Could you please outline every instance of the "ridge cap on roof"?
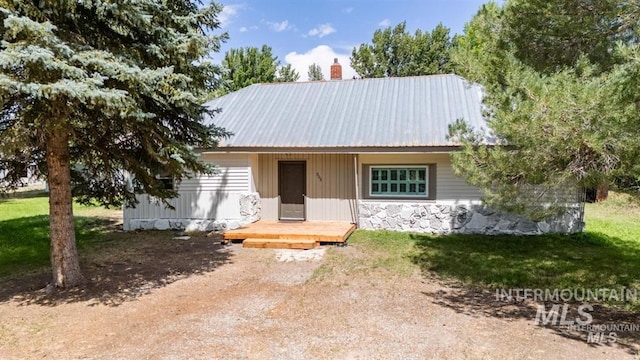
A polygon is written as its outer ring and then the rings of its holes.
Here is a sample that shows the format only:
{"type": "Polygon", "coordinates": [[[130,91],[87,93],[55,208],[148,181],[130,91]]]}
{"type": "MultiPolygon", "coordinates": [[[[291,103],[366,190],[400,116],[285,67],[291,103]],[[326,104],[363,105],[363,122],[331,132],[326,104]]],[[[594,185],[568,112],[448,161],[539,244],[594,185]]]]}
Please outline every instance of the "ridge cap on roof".
{"type": "Polygon", "coordinates": [[[471,81],[455,73],[448,73],[446,74],[435,74],[423,75],[401,76],[391,77],[369,78],[362,78],[338,80],[321,80],[317,81],[285,82],[259,83],[252,84],[240,89],[209,100],[205,102],[205,106],[210,103],[247,90],[251,88],[261,88],[269,86],[292,86],[310,84],[343,84],[362,81],[372,82],[381,81],[389,81],[401,79],[431,78],[446,77],[457,78],[469,86],[477,85],[481,86],[480,84],[471,81]]]}
{"type": "Polygon", "coordinates": [[[282,85],[307,84],[316,83],[320,84],[331,83],[338,83],[354,81],[379,81],[399,79],[418,78],[424,78],[447,77],[457,77],[463,80],[468,81],[468,80],[461,76],[457,74],[453,73],[449,73],[445,74],[437,74],[419,75],[403,76],[383,77],[361,78],[356,78],[354,79],[350,78],[338,80],[323,80],[286,82],[266,82],[253,84],[246,87],[257,85],[275,86],[282,85]]]}

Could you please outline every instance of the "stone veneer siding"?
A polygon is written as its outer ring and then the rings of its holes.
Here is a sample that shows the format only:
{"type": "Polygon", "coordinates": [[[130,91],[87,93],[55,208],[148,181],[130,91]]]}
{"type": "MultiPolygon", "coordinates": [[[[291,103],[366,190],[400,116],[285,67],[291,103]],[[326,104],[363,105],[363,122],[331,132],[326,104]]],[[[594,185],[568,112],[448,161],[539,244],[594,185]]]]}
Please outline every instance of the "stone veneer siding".
{"type": "Polygon", "coordinates": [[[553,219],[538,222],[513,214],[495,211],[482,205],[463,205],[440,203],[385,202],[366,200],[360,200],[359,205],[359,228],[367,230],[385,230],[439,234],[459,233],[472,234],[499,234],[532,235],[550,233],[577,233],[583,231],[584,226],[583,217],[583,206],[579,204],[569,207],[564,215],[553,219]]]}
{"type": "Polygon", "coordinates": [[[255,192],[243,193],[240,197],[240,219],[188,219],[184,218],[166,219],[130,219],[129,224],[130,230],[134,230],[138,229],[145,230],[166,230],[170,229],[192,231],[211,231],[231,229],[235,229],[250,223],[260,220],[261,204],[259,193],[255,192]]]}

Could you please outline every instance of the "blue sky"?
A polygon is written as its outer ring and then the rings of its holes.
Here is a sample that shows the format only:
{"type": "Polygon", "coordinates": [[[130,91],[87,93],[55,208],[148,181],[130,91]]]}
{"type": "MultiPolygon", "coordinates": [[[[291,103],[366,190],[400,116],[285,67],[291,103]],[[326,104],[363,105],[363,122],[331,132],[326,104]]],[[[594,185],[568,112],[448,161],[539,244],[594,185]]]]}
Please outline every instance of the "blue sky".
{"type": "Polygon", "coordinates": [[[408,30],[413,33],[416,29],[431,30],[440,22],[451,29],[452,33],[461,33],[465,23],[469,21],[486,0],[305,0],[232,0],[222,2],[225,7],[220,16],[223,30],[228,32],[231,38],[223,47],[222,51],[213,58],[219,62],[227,50],[240,47],[269,45],[283,65],[290,64],[300,73],[300,80],[306,81],[308,66],[314,62],[321,66],[325,77],[329,79],[329,68],[334,58],[338,58],[343,67],[343,78],[351,78],[355,73],[349,65],[349,57],[353,48],[362,43],[369,43],[375,30],[395,25],[406,20],[408,30]]]}

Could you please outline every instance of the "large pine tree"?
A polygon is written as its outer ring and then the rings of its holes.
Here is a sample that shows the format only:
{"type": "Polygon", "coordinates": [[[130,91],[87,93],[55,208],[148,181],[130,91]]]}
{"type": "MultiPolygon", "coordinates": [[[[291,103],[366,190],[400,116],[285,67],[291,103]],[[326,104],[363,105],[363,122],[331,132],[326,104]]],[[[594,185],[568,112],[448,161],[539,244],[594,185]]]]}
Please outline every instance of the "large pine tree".
{"type": "Polygon", "coordinates": [[[466,26],[464,34],[456,40],[452,56],[455,70],[473,81],[480,82],[486,89],[485,102],[490,133],[471,129],[461,121],[451,128],[452,138],[463,143],[462,150],[453,155],[454,170],[483,191],[485,202],[493,207],[521,213],[540,218],[564,212],[566,204],[566,196],[557,196],[574,184],[579,188],[593,188],[614,185],[623,190],[633,190],[636,195],[640,182],[640,147],[637,139],[640,135],[640,94],[638,78],[640,71],[640,22],[637,17],[640,7],[636,1],[618,0],[507,0],[502,8],[495,3],[486,4],[466,26]],[[502,146],[486,147],[487,142],[498,143],[502,146]],[[546,206],[533,206],[542,203],[546,206]]]}
{"type": "Polygon", "coordinates": [[[211,32],[220,26],[217,16],[223,7],[214,3],[207,6],[184,0],[79,1],[67,0],[0,0],[0,105],[0,168],[6,175],[0,182],[4,188],[14,187],[23,162],[35,163],[49,184],[51,255],[54,286],[69,287],[84,282],[79,265],[73,224],[72,193],[82,200],[96,199],[107,205],[135,202],[135,194],[142,192],[165,199],[176,195],[172,189],[166,189],[156,175],[162,173],[179,181],[188,172],[209,172],[208,168],[198,161],[194,148],[211,148],[225,133],[223,129],[203,125],[202,118],[210,111],[202,106],[202,99],[212,87],[217,68],[205,60],[209,53],[217,50],[227,34],[212,36],[211,32]],[[132,183],[127,180],[126,173],[131,175],[132,183]]]}

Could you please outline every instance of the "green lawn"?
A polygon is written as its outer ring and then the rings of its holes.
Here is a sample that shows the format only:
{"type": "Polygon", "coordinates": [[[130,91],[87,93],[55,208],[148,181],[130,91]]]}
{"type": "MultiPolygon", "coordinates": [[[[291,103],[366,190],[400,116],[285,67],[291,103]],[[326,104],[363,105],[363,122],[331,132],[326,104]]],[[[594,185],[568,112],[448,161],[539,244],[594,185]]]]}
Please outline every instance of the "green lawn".
{"type": "MultiPolygon", "coordinates": [[[[570,236],[553,235],[539,236],[496,236],[462,235],[436,236],[388,232],[356,231],[349,240],[349,244],[360,251],[358,257],[332,248],[322,267],[317,270],[315,278],[321,278],[328,273],[337,270],[341,272],[381,270],[395,276],[407,276],[418,270],[427,275],[473,287],[488,289],[531,288],[536,289],[561,289],[640,288],[640,221],[640,207],[631,204],[624,198],[614,194],[606,203],[586,205],[587,231],[582,234],[570,236]]],[[[48,200],[45,192],[0,200],[0,277],[49,266],[48,211],[48,200]]],[[[100,247],[88,246],[104,241],[108,216],[114,214],[97,207],[89,207],[75,204],[74,209],[78,243],[81,251],[99,251],[100,247]]],[[[640,310],[640,302],[624,306],[640,310]]]]}
{"type": "MultiPolygon", "coordinates": [[[[554,235],[536,236],[497,236],[463,235],[434,236],[404,233],[361,231],[355,232],[349,240],[350,244],[373,256],[353,260],[350,266],[352,270],[368,268],[382,268],[399,275],[411,273],[412,269],[418,269],[426,275],[472,287],[489,290],[502,289],[619,289],[623,287],[636,290],[640,289],[640,220],[640,208],[629,203],[626,199],[613,194],[611,201],[598,204],[586,204],[586,215],[587,229],[585,233],[571,236],[554,235]]],[[[640,308],[640,302],[621,304],[609,303],[636,310],[640,308]]],[[[328,268],[324,267],[318,272],[328,272],[328,268]]]]}
{"type": "MultiPolygon", "coordinates": [[[[49,253],[50,247],[48,221],[48,200],[47,193],[43,191],[37,192],[32,191],[27,196],[18,193],[15,197],[5,198],[0,198],[0,277],[49,266],[49,253]]],[[[78,245],[81,249],[89,243],[100,241],[101,234],[105,232],[105,225],[110,222],[105,216],[109,213],[101,208],[74,204],[75,226],[78,245]]]]}

